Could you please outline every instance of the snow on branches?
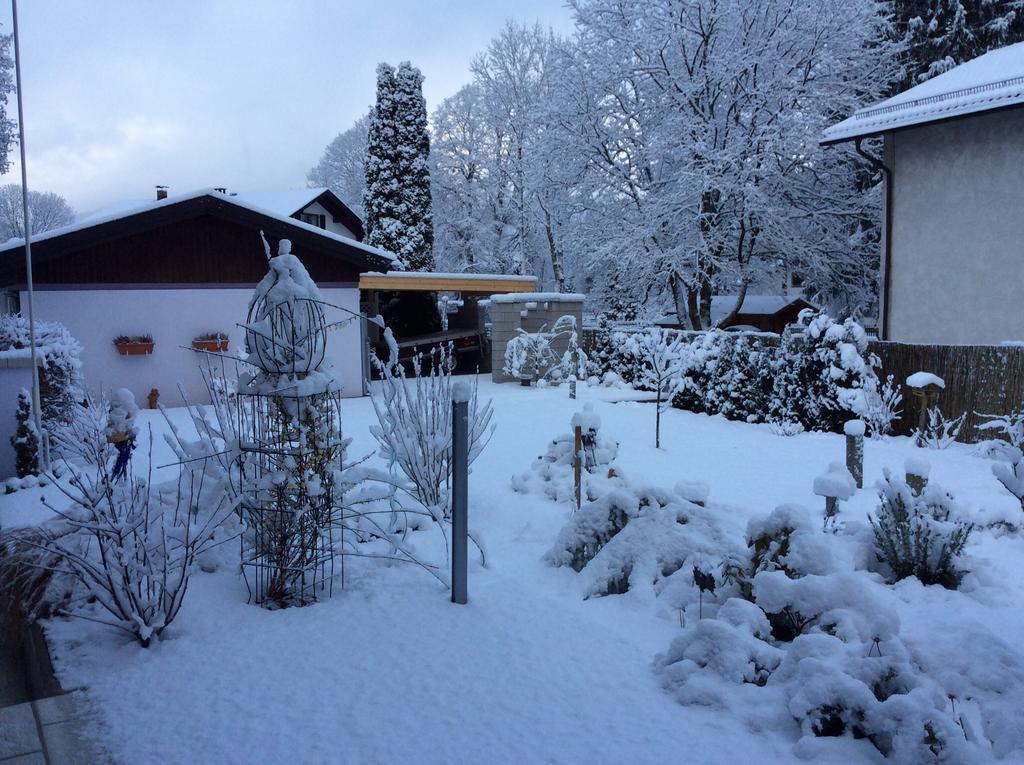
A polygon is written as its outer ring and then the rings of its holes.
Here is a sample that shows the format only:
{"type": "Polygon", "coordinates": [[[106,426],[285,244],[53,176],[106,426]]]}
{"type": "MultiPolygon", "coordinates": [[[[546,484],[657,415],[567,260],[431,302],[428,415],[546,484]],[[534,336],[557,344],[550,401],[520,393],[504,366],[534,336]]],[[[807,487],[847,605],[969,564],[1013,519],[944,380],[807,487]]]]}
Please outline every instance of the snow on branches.
{"type": "MultiPolygon", "coordinates": [[[[450,344],[432,349],[428,357],[419,353],[411,360],[415,375],[409,379],[397,356],[397,347],[389,327],[384,334],[392,353],[387,361],[374,356],[373,363],[380,374],[382,383],[379,391],[372,392],[371,399],[379,422],[370,429],[380,448],[378,453],[392,465],[397,465],[407,479],[409,492],[427,509],[449,515],[447,490],[452,476],[452,406],[453,386],[451,376],[454,363],[450,344]]],[[[469,396],[469,464],[473,462],[487,444],[496,427],[491,423],[493,409],[491,401],[479,402],[475,381],[469,396]]]]}

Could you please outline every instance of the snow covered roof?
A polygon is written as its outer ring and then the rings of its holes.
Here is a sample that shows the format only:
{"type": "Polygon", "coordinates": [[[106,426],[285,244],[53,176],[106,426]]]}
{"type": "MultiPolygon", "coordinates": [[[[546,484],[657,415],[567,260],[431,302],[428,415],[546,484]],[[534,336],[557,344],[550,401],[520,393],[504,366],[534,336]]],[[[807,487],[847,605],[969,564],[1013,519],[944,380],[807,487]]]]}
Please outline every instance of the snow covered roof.
{"type": "Polygon", "coordinates": [[[493,295],[491,298],[492,303],[548,302],[583,302],[586,297],[584,294],[574,293],[563,293],[551,292],[549,293],[517,293],[493,295]]]}
{"type": "Polygon", "coordinates": [[[246,204],[272,211],[282,215],[291,216],[308,206],[320,196],[330,190],[325,187],[319,187],[249,192],[239,192],[231,195],[246,204]]]}
{"type": "MultiPolygon", "coordinates": [[[[774,315],[788,306],[799,301],[806,302],[801,298],[795,298],[779,295],[754,295],[746,294],[738,314],[747,315],[774,315]]],[[[711,319],[713,323],[717,323],[726,317],[732,310],[738,300],[738,295],[718,295],[712,297],[711,306],[711,319]]]]}
{"type": "MultiPolygon", "coordinates": [[[[212,188],[207,188],[127,207],[99,213],[77,221],[67,226],[57,228],[32,236],[32,244],[53,239],[98,225],[104,224],[204,197],[209,197],[293,226],[325,238],[333,240],[391,262],[398,260],[394,254],[290,217],[290,215],[266,208],[245,200],[239,195],[231,195],[212,188]]],[[[0,244],[0,253],[24,246],[24,239],[16,238],[0,244]]]]}
{"type": "Polygon", "coordinates": [[[822,136],[822,143],[827,144],[880,134],[902,128],[1024,103],[1024,41],[991,51],[882,102],[859,110],[849,118],[827,129],[822,136]]]}

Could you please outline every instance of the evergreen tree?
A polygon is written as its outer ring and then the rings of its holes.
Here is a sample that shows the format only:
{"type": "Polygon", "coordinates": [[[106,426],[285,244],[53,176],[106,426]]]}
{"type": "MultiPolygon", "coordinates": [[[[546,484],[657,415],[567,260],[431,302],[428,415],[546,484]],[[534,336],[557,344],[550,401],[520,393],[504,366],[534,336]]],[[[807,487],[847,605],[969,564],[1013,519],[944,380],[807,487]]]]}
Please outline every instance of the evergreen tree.
{"type": "Polygon", "coordinates": [[[423,271],[433,269],[433,234],[429,161],[430,146],[425,103],[422,93],[422,74],[408,62],[402,62],[396,70],[384,63],[378,66],[377,102],[371,117],[368,136],[366,167],[366,189],[364,198],[366,243],[396,253],[404,268],[423,271]]]}
{"type": "Polygon", "coordinates": [[[19,478],[38,474],[39,470],[38,461],[39,437],[32,414],[30,394],[24,388],[19,392],[16,414],[17,427],[15,433],[10,439],[15,452],[16,462],[16,473],[19,478]]]}
{"type": "Polygon", "coordinates": [[[1024,6],[1013,0],[897,0],[893,6],[896,30],[909,45],[904,78],[895,84],[893,92],[899,92],[994,49],[1024,40],[1024,6]]]}

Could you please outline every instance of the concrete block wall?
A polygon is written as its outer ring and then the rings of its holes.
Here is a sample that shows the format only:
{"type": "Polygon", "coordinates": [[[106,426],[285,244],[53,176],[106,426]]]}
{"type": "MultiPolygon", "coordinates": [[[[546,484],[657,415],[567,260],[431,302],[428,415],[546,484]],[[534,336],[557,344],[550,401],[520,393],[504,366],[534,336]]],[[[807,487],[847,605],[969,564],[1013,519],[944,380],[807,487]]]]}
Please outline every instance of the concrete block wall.
{"type": "MultiPolygon", "coordinates": [[[[518,328],[528,332],[536,332],[545,326],[550,330],[558,319],[566,315],[575,316],[582,343],[582,318],[583,296],[578,294],[552,295],[542,296],[529,293],[514,293],[492,301],[489,308],[492,324],[492,379],[496,382],[519,382],[504,373],[504,354],[509,341],[518,334],[518,328]]],[[[559,356],[567,349],[568,337],[555,339],[552,347],[559,356]]]]}

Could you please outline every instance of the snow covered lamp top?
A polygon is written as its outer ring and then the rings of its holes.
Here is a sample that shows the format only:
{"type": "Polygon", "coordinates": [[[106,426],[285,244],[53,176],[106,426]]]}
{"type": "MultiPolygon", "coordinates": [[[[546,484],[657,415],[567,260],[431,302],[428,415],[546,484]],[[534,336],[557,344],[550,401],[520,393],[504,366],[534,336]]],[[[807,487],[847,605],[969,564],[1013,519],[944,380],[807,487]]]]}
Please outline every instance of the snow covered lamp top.
{"type": "Polygon", "coordinates": [[[906,383],[908,387],[917,390],[925,390],[936,389],[941,390],[945,388],[944,380],[936,375],[928,372],[919,371],[907,377],[906,383]]]}
{"type": "Polygon", "coordinates": [[[269,271],[257,286],[250,302],[245,330],[249,362],[266,375],[275,376],[283,375],[304,377],[314,372],[326,371],[325,354],[326,350],[327,328],[320,292],[299,259],[291,253],[290,240],[281,239],[277,256],[268,259],[269,271]]]}
{"type": "Polygon", "coordinates": [[[842,500],[848,500],[856,492],[856,482],[846,467],[842,463],[832,462],[825,473],[816,477],[813,483],[813,491],[815,495],[842,500]]]}

